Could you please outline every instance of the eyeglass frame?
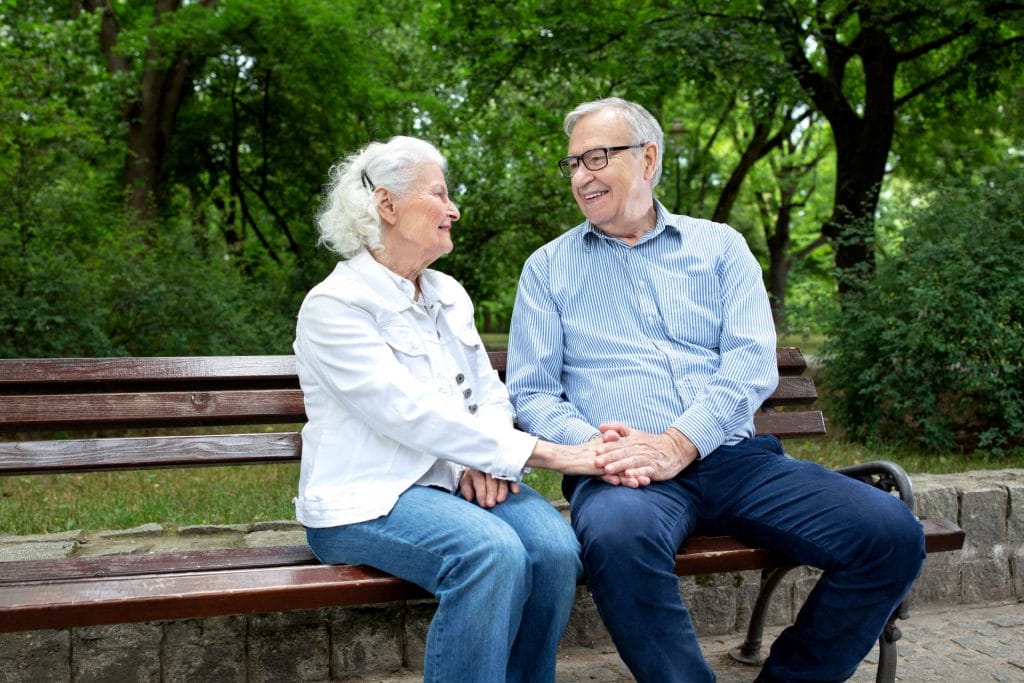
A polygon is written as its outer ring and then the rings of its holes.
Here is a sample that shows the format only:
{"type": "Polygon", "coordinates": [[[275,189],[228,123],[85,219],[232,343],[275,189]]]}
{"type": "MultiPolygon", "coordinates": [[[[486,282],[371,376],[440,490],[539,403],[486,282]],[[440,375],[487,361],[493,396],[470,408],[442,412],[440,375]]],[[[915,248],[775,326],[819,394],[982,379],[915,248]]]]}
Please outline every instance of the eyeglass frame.
{"type": "Polygon", "coordinates": [[[563,158],[558,161],[559,171],[563,178],[567,179],[571,179],[581,164],[591,171],[597,171],[607,167],[610,160],[610,153],[630,149],[645,147],[649,143],[645,142],[632,144],[608,147],[597,147],[589,149],[578,155],[570,155],[563,158]],[[598,151],[603,151],[604,163],[594,168],[583,158],[587,155],[598,151]],[[576,167],[571,169],[569,165],[574,159],[577,163],[576,167]]]}

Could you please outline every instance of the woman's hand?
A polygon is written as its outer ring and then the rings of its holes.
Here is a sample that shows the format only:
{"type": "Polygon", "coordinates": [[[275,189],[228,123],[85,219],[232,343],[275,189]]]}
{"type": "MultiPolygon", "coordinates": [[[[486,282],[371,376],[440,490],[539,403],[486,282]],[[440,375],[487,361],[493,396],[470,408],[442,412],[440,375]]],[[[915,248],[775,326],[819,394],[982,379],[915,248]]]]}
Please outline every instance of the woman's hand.
{"type": "Polygon", "coordinates": [[[494,478],[492,475],[473,469],[468,469],[463,472],[459,485],[460,492],[464,499],[471,502],[475,502],[483,508],[492,508],[506,500],[509,493],[515,494],[519,493],[519,486],[517,482],[494,478]]]}
{"type": "Polygon", "coordinates": [[[596,438],[583,444],[573,446],[556,444],[542,440],[538,440],[531,457],[526,461],[527,466],[552,470],[569,475],[598,476],[603,475],[603,470],[596,464],[597,449],[602,444],[601,440],[596,438]]]}

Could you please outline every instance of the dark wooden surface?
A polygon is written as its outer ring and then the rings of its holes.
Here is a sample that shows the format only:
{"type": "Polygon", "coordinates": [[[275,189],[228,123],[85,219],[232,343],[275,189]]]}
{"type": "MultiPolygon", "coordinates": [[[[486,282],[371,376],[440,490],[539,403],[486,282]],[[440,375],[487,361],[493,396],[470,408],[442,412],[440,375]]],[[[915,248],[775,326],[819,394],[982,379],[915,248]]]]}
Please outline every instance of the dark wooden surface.
{"type": "MultiPolygon", "coordinates": [[[[292,356],[246,357],[0,360],[0,431],[15,435],[0,443],[0,475],[296,461],[300,456],[301,444],[297,428],[306,419],[292,356]],[[254,424],[279,426],[277,431],[254,433],[222,433],[205,427],[254,424]],[[181,433],[190,426],[200,426],[199,433],[181,433]],[[95,430],[111,430],[115,433],[97,435],[95,430]]],[[[416,586],[365,567],[320,565],[305,545],[274,548],[239,548],[151,554],[0,562],[0,631],[8,631],[201,617],[382,602],[429,597],[416,586]]],[[[755,417],[757,431],[790,439],[825,434],[825,425],[812,379],[802,376],[807,364],[797,348],[778,348],[780,385],[755,417]]],[[[767,568],[787,563],[785,559],[731,537],[697,535],[688,540],[677,557],[676,572],[685,575],[767,568]]],[[[963,546],[964,533],[948,520],[924,520],[928,552],[952,551],[963,546]]],[[[491,352],[492,363],[503,375],[506,353],[491,352]]]]}
{"type": "MultiPolygon", "coordinates": [[[[0,632],[172,619],[376,603],[431,597],[418,587],[367,567],[346,565],[327,568],[319,564],[306,545],[265,548],[236,548],[139,555],[0,562],[0,632]]],[[[681,576],[763,569],[788,564],[784,559],[728,536],[696,536],[688,540],[677,554],[675,572],[681,576]]],[[[962,548],[964,533],[946,520],[922,520],[929,553],[962,548]]]]}

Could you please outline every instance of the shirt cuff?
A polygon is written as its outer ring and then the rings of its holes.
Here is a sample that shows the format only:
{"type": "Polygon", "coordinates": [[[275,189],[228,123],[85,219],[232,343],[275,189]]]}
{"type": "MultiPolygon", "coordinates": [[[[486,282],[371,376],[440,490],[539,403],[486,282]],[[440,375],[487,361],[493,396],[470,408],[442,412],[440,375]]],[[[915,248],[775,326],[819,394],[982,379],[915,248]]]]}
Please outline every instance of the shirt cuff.
{"type": "Polygon", "coordinates": [[[670,425],[681,432],[694,443],[701,459],[716,449],[724,443],[726,435],[712,414],[702,406],[696,405],[690,408],[670,425]]]}
{"type": "Polygon", "coordinates": [[[531,457],[539,438],[518,430],[511,430],[509,441],[496,459],[491,474],[495,479],[518,482],[524,473],[526,461],[531,457]]]}
{"type": "Polygon", "coordinates": [[[563,432],[562,445],[579,445],[587,442],[599,433],[594,427],[582,420],[573,420],[568,424],[563,432]]]}

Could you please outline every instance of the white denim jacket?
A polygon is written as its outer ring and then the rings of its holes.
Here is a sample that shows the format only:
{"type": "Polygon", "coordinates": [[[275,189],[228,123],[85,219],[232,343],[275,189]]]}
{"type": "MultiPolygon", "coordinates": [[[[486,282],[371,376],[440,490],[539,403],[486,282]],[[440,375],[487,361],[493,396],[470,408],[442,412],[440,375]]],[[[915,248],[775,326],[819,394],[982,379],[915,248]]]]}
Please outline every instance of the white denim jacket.
{"type": "Polygon", "coordinates": [[[537,439],[513,428],[513,413],[506,389],[491,366],[474,322],[472,301],[460,284],[448,275],[428,269],[419,277],[422,294],[440,304],[436,336],[426,335],[414,318],[416,305],[365,249],[349,260],[338,264],[332,273],[308,293],[299,311],[294,349],[308,420],[302,431],[302,456],[298,496],[294,499],[298,521],[307,527],[326,527],[360,522],[388,514],[402,493],[419,480],[439,458],[489,473],[500,478],[517,481],[537,439]],[[456,379],[439,375],[443,368],[432,362],[428,344],[444,344],[459,370],[456,379]]]}

